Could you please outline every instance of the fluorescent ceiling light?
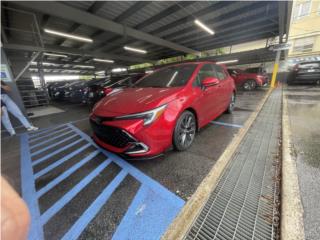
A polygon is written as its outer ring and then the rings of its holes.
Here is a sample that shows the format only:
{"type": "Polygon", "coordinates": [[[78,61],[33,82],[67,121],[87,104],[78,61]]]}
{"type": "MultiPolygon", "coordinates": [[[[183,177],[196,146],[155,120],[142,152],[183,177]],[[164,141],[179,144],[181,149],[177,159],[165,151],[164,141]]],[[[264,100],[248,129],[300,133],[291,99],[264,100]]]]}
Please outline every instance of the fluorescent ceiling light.
{"type": "Polygon", "coordinates": [[[195,25],[196,24],[204,30],[210,34],[213,35],[216,33],[208,27],[203,23],[197,19],[195,20],[194,21],[195,25]]]}
{"type": "Polygon", "coordinates": [[[141,53],[146,54],[147,52],[148,51],[136,48],[125,46],[124,45],[124,49],[130,51],[141,53]]]}
{"type": "Polygon", "coordinates": [[[74,65],[74,67],[84,68],[88,68],[93,69],[95,68],[95,66],[87,65],[74,65]]]}
{"type": "MultiPolygon", "coordinates": [[[[60,65],[60,64],[45,62],[43,62],[42,65],[47,66],[51,66],[51,65],[55,66],[60,65]]],[[[31,65],[38,65],[38,62],[31,62],[30,66],[31,65]]]]}
{"type": "MultiPolygon", "coordinates": [[[[78,80],[80,78],[79,75],[44,75],[44,76],[45,81],[49,82],[51,81],[55,81],[72,80],[78,80]]],[[[39,80],[39,77],[37,76],[32,76],[32,80],[39,80]]]]}
{"type": "Polygon", "coordinates": [[[115,68],[111,70],[113,71],[111,72],[123,72],[127,70],[126,68],[115,68]]]}
{"type": "Polygon", "coordinates": [[[105,75],[105,71],[99,71],[95,72],[95,74],[100,75],[105,75]]]}
{"type": "Polygon", "coordinates": [[[238,59],[235,59],[233,60],[219,61],[215,63],[220,64],[234,63],[238,62],[238,59]]]}
{"type": "Polygon", "coordinates": [[[60,57],[66,58],[69,56],[60,54],[46,53],[42,53],[47,56],[60,57]]]}
{"type": "Polygon", "coordinates": [[[104,59],[94,58],[93,60],[97,62],[103,62],[110,63],[114,63],[114,61],[112,60],[104,59]]]}
{"type": "Polygon", "coordinates": [[[58,31],[53,30],[45,28],[44,27],[44,31],[47,33],[63,37],[72,39],[85,42],[90,42],[90,43],[94,41],[90,38],[80,36],[72,34],[65,33],[58,31]]]}

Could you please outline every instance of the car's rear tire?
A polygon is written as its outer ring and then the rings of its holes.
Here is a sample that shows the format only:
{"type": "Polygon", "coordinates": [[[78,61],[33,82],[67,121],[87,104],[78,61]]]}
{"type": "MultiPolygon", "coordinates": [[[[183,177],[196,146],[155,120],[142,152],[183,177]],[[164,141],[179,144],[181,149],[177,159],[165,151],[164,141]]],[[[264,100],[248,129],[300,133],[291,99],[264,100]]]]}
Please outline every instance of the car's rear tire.
{"type": "Polygon", "coordinates": [[[178,119],[174,130],[173,141],[174,148],[179,151],[184,151],[190,147],[194,139],[196,131],[196,122],[195,115],[191,112],[187,110],[182,113],[178,119]]]}
{"type": "Polygon", "coordinates": [[[226,111],[226,113],[231,114],[232,114],[233,110],[234,111],[236,96],[234,92],[233,92],[231,97],[229,105],[226,111]]]}
{"type": "Polygon", "coordinates": [[[243,85],[243,89],[247,91],[251,91],[255,89],[257,85],[255,81],[253,80],[247,80],[243,85]]]}

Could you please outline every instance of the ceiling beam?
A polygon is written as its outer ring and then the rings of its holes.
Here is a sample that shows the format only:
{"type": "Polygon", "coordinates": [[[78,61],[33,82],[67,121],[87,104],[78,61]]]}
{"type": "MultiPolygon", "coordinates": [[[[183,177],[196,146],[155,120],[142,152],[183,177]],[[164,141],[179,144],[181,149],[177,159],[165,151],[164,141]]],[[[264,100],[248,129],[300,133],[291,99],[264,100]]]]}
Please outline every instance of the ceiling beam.
{"type": "MultiPolygon", "coordinates": [[[[98,12],[106,3],[105,1],[95,1],[87,10],[87,12],[94,14],[98,12]]],[[[78,23],[74,23],[68,30],[69,34],[70,33],[74,32],[82,25],[78,23]]],[[[57,45],[63,45],[64,42],[68,40],[63,38],[59,40],[54,44],[57,45]]]]}
{"type": "MultiPolygon", "coordinates": [[[[174,5],[169,7],[155,15],[140,23],[133,27],[135,29],[139,30],[145,27],[150,25],[155,22],[159,21],[163,18],[170,15],[175,12],[179,10],[181,10],[181,8],[179,5],[175,4],[174,5]]],[[[178,3],[182,6],[185,7],[186,7],[194,3],[195,2],[189,1],[186,1],[178,3]]],[[[113,42],[117,41],[121,39],[122,38],[117,36],[108,40],[108,41],[113,42]]],[[[105,46],[107,47],[103,50],[107,51],[115,47],[111,46],[105,46]]],[[[114,20],[117,21],[117,19],[114,20]]]]}
{"type": "Polygon", "coordinates": [[[107,54],[99,52],[82,50],[74,48],[58,46],[47,45],[46,44],[44,48],[37,46],[26,45],[14,44],[5,44],[2,46],[6,49],[16,50],[27,51],[41,51],[57,53],[62,53],[71,55],[90,56],[98,58],[103,58],[115,60],[120,60],[125,62],[134,63],[144,63],[148,62],[153,63],[156,61],[146,59],[133,57],[125,56],[121,56],[113,54],[107,54]]]}
{"type": "MultiPolygon", "coordinates": [[[[247,25],[239,26],[236,31],[232,30],[223,31],[219,38],[218,37],[210,39],[211,38],[194,39],[191,41],[187,41],[186,44],[191,44],[189,45],[196,44],[208,43],[213,43],[216,41],[220,39],[228,39],[230,35],[231,36],[235,36],[244,35],[249,32],[256,31],[258,31],[262,29],[270,28],[270,30],[274,30],[274,28],[278,26],[276,24],[266,20],[264,21],[260,21],[257,23],[251,23],[247,25]]],[[[212,44],[212,45],[214,49],[214,45],[212,44]]]]}
{"type": "MultiPolygon", "coordinates": [[[[232,20],[232,21],[222,25],[218,23],[219,28],[215,28],[216,33],[217,33],[215,37],[209,36],[200,36],[193,31],[182,39],[179,39],[179,43],[185,45],[191,44],[195,42],[198,43],[202,41],[214,41],[218,36],[221,37],[221,36],[225,37],[226,34],[238,32],[244,30],[249,30],[256,27],[261,26],[261,27],[269,23],[270,25],[270,20],[278,18],[278,13],[276,12],[266,16],[262,14],[262,9],[257,9],[254,15],[250,14],[245,16],[247,17],[241,19],[241,22],[238,17],[236,20],[232,20]],[[258,16],[262,16],[259,19],[258,16]]],[[[151,48],[149,52],[154,52],[162,49],[158,48],[151,48]]],[[[279,23],[276,21],[271,21],[275,26],[279,23]]]]}
{"type": "Polygon", "coordinates": [[[194,3],[194,1],[181,1],[183,2],[178,2],[179,5],[175,4],[153,16],[135,26],[134,28],[137,29],[141,29],[152,24],[158,21],[163,19],[161,18],[164,18],[182,9],[180,8],[183,7],[187,7],[194,3]]]}
{"type": "Polygon", "coordinates": [[[112,32],[121,35],[126,35],[131,37],[158,45],[187,53],[198,53],[197,51],[186,47],[149,34],[134,29],[104,18],[95,15],[72,7],[66,5],[58,2],[34,2],[31,4],[27,2],[15,2],[14,4],[18,5],[18,6],[49,14],[58,17],[96,28],[106,31],[112,32]]]}
{"type": "Polygon", "coordinates": [[[123,22],[128,18],[135,14],[136,12],[140,10],[152,2],[144,1],[139,1],[134,4],[134,5],[130,7],[119,15],[112,21],[121,23],[123,22]]]}
{"type": "MultiPolygon", "coordinates": [[[[151,3],[147,1],[139,1],[132,6],[130,7],[114,19],[112,20],[116,22],[122,23],[128,18],[134,14],[142,8],[151,3]]],[[[95,44],[82,43],[79,47],[80,48],[88,46],[88,49],[100,48],[105,46],[105,42],[110,42],[114,41],[118,39],[122,39],[123,37],[122,37],[117,36],[106,39],[100,40],[101,43],[97,45],[95,44]]],[[[94,39],[94,42],[96,42],[98,37],[104,33],[106,31],[98,30],[94,32],[90,37],[94,39]]],[[[112,48],[115,46],[109,46],[112,48]]]]}
{"type": "MultiPolygon", "coordinates": [[[[190,22],[193,22],[197,17],[201,18],[207,15],[214,16],[215,24],[218,20],[221,21],[223,20],[228,22],[228,18],[224,20],[218,13],[232,4],[236,4],[236,11],[230,11],[223,15],[229,14],[229,18],[233,17],[238,15],[239,10],[240,9],[247,12],[250,6],[256,6],[254,7],[265,5],[265,3],[243,2],[214,2],[208,7],[195,12],[192,15],[190,14],[171,23],[158,28],[150,32],[150,34],[156,34],[158,35],[165,31],[167,31],[179,25],[185,25],[190,22]]],[[[179,34],[184,34],[189,32],[187,31],[197,31],[197,34],[192,33],[192,37],[199,37],[199,33],[203,34],[203,30],[202,32],[196,28],[193,24],[191,27],[188,27],[179,31],[169,33],[165,36],[161,36],[165,38],[179,36],[179,34]]],[[[135,42],[133,41],[127,44],[132,44],[135,42]]],[[[207,20],[205,24],[208,24],[207,20]]],[[[212,20],[211,21],[212,24],[212,20]]]]}
{"type": "MultiPolygon", "coordinates": [[[[249,3],[253,5],[245,5],[242,7],[235,9],[235,10],[207,20],[205,22],[209,27],[213,26],[212,27],[215,32],[215,36],[209,36],[206,34],[204,35],[202,30],[195,26],[188,27],[184,29],[174,33],[163,36],[167,39],[173,39],[178,42],[183,39],[195,38],[200,35],[200,36],[213,38],[217,35],[219,35],[219,29],[218,27],[224,25],[232,25],[234,26],[240,23],[248,22],[249,23],[258,18],[264,17],[264,16],[268,17],[266,10],[266,2],[255,2],[253,3],[249,3]],[[254,9],[254,11],[251,10],[254,9]]],[[[276,10],[275,6],[272,10],[276,10]]],[[[224,29],[225,26],[219,28],[224,29]]]]}

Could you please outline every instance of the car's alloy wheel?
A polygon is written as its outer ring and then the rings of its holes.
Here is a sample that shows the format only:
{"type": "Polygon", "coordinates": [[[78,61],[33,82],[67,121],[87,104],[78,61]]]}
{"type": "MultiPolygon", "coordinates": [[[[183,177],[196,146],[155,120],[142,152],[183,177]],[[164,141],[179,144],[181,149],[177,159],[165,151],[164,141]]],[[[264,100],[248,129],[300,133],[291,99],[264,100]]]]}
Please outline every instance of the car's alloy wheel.
{"type": "Polygon", "coordinates": [[[192,143],[194,139],[196,131],[196,122],[195,117],[193,113],[189,111],[186,111],[181,114],[176,124],[173,139],[173,143],[175,148],[179,151],[183,151],[187,149],[192,143]]]}
{"type": "Polygon", "coordinates": [[[236,97],[235,98],[235,94],[233,91],[229,105],[227,109],[227,113],[232,113],[234,109],[235,105],[235,101],[236,97]]]}
{"type": "Polygon", "coordinates": [[[253,80],[249,80],[247,81],[243,84],[244,91],[245,90],[250,91],[255,89],[256,87],[256,82],[253,80]]]}

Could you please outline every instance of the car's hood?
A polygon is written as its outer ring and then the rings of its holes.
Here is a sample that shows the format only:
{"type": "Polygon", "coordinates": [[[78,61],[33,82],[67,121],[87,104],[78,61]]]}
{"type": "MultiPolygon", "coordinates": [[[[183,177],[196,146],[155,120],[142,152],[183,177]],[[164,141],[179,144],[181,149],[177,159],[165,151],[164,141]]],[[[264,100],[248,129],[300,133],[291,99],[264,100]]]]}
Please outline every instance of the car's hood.
{"type": "Polygon", "coordinates": [[[137,113],[147,111],[167,103],[175,99],[177,94],[182,88],[127,88],[123,89],[116,89],[110,94],[101,100],[95,107],[93,111],[95,115],[102,116],[117,116],[127,114],[137,113]]]}

